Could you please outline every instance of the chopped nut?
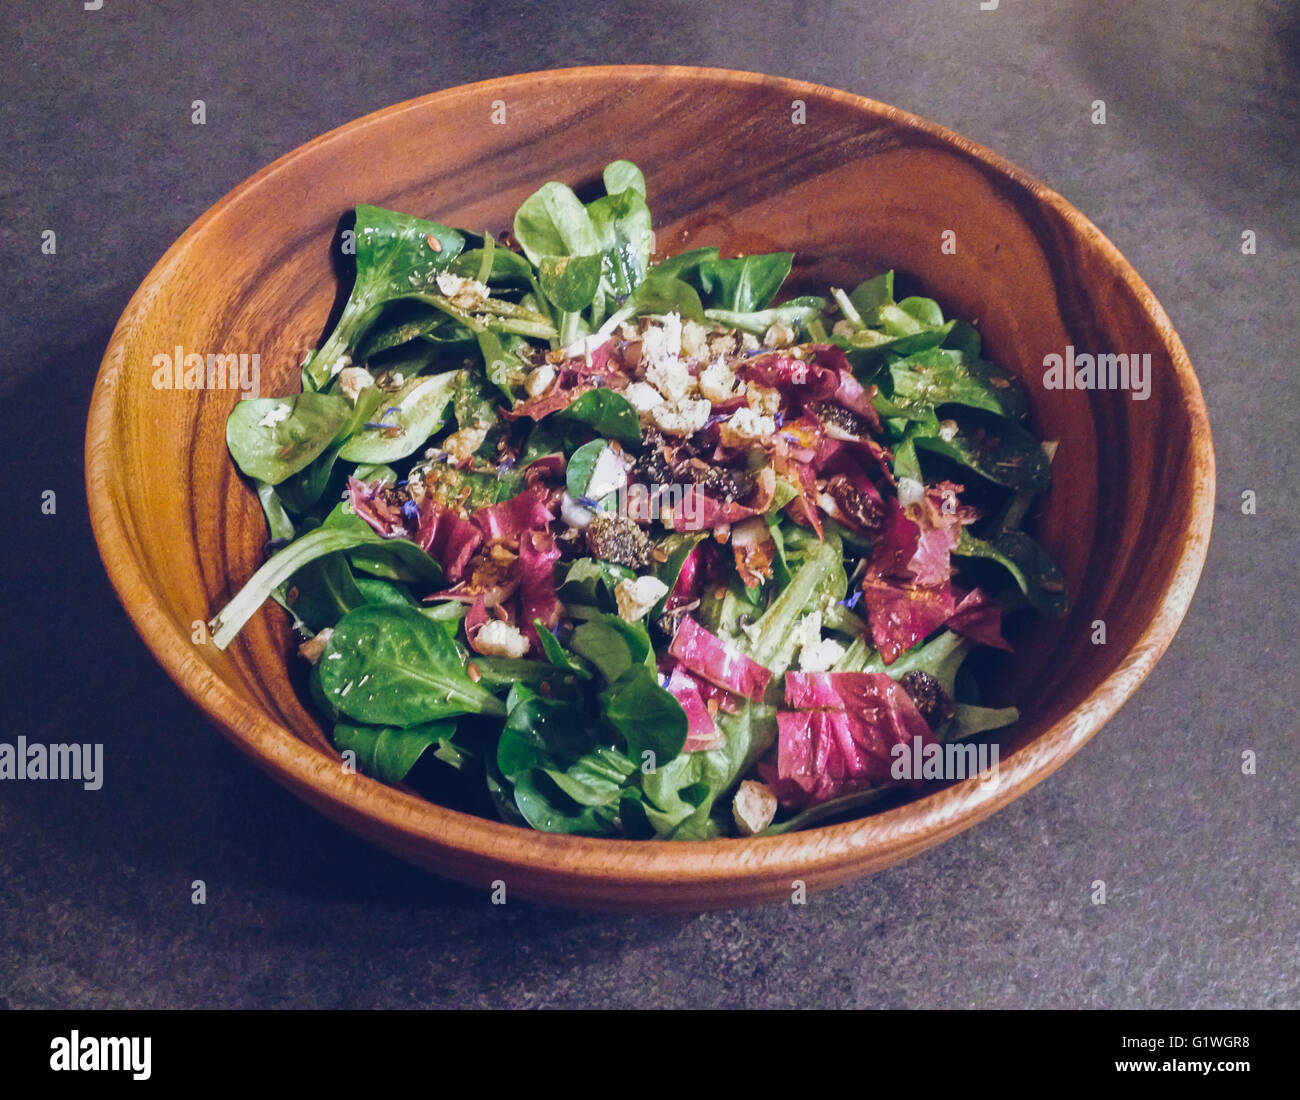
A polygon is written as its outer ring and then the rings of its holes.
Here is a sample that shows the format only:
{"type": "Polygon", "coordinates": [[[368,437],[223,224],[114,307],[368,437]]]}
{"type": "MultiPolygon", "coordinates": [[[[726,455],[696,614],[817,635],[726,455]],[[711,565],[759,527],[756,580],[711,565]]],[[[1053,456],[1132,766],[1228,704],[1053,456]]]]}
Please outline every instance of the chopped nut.
{"type": "Polygon", "coordinates": [[[751,779],[741,783],[733,800],[733,817],[740,833],[745,836],[753,836],[767,828],[774,819],[778,803],[776,796],[766,785],[751,779]]]}

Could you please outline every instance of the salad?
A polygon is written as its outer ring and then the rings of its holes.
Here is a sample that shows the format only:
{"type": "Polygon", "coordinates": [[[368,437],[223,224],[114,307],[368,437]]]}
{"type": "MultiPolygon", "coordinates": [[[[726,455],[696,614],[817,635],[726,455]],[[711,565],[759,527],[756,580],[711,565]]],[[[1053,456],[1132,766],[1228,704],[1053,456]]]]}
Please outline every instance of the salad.
{"type": "Polygon", "coordinates": [[[978,332],[922,296],[896,299],[891,271],[820,296],[779,297],[795,259],[791,252],[725,257],[710,246],[655,260],[644,176],[622,160],[603,170],[604,194],[585,203],[564,183],[547,182],[520,206],[509,234],[469,231],[365,205],[341,243],[356,259],[355,283],[330,337],[302,363],[300,393],[239,401],[226,424],[230,454],[258,492],[270,532],[267,560],[212,622],[214,644],[224,649],[268,598],[292,614],[311,694],[347,763],[387,784],[407,782],[438,800],[542,831],[625,838],[693,839],[778,833],[859,808],[898,785],[900,746],[943,744],[1015,722],[1016,709],[981,706],[974,649],[1004,649],[1003,616],[1022,609],[1060,617],[1067,602],[1060,569],[1021,526],[1032,499],[1050,485],[1051,450],[1026,428],[1027,394],[1015,376],[982,357],[978,332]]]}

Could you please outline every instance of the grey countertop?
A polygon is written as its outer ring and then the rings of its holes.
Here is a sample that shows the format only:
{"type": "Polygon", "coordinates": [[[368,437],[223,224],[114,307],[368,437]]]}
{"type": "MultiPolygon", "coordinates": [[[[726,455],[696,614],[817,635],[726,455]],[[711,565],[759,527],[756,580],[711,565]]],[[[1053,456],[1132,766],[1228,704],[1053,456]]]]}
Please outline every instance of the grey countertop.
{"type": "Polygon", "coordinates": [[[15,1007],[674,1006],[1299,1007],[1300,861],[1296,771],[1296,331],[1300,9],[1282,2],[1007,0],[984,12],[977,1],[578,4],[105,0],[101,9],[17,0],[0,13],[4,308],[0,329],[8,534],[3,540],[5,740],[105,742],[104,785],[0,782],[0,1003],[15,1007]],[[169,244],[227,189],[316,134],[406,97],[513,71],[629,61],[687,63],[762,71],[835,85],[921,114],[993,148],[1066,195],[1119,246],[1169,311],[1199,372],[1215,433],[1219,482],[1215,536],[1195,603],[1166,657],[1123,711],[1064,769],[985,823],[903,865],[794,905],[683,917],[617,917],[571,913],[514,901],[504,906],[400,864],[322,819],[243,760],[179,693],[135,636],[103,574],[87,520],[81,453],[85,416],[100,356],[126,299],[169,244]],[[1257,752],[1257,775],[1240,774],[1242,750],[1257,752]],[[208,124],[190,124],[190,101],[202,98],[208,124]],[[190,904],[193,879],[206,881],[207,905],[190,904]],[[1106,100],[1106,125],[1089,122],[1093,100],[1106,100]],[[56,230],[57,254],[41,254],[44,229],[56,230]],[[1258,494],[1257,514],[1240,513],[1245,489],[1258,494]],[[1107,904],[1090,902],[1095,879],[1108,883],[1107,904]],[[1256,255],[1240,251],[1245,229],[1257,233],[1256,255]],[[55,515],[41,512],[44,490],[57,492],[55,515]]]}

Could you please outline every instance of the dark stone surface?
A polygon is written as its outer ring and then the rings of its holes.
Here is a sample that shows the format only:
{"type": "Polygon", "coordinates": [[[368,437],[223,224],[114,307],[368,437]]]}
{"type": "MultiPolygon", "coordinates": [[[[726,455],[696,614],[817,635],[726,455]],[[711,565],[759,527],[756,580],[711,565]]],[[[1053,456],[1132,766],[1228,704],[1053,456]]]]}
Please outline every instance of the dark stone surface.
{"type": "Polygon", "coordinates": [[[106,783],[97,793],[54,782],[0,784],[0,1003],[18,1006],[1298,1006],[1296,945],[1300,938],[1295,705],[1296,385],[1293,347],[1300,233],[1296,212],[1299,14],[1280,0],[1239,4],[1005,0],[991,13],[972,0],[907,3],[651,3],[622,5],[525,4],[104,2],[102,10],[28,1],[6,4],[0,19],[4,309],[0,329],[9,534],[3,541],[5,736],[106,742],[106,783]],[[85,412],[102,348],[128,296],[179,232],[232,186],[305,139],[397,100],[505,72],[610,61],[712,64],[812,79],[908,108],[990,146],[1061,191],[1103,229],[1149,283],[1181,332],[1204,387],[1217,440],[1219,503],[1208,567],[1182,632],[1145,686],[1099,737],[1059,773],[986,823],[905,865],[794,905],[675,919],[578,915],[515,902],[504,906],[401,865],[324,821],[245,762],[190,706],[144,650],[105,580],[86,521],[81,454],[85,412]],[[1240,775],[1239,753],[1257,751],[1259,774],[1240,775]],[[58,255],[40,255],[43,229],[57,230],[58,255]],[[207,126],[189,124],[194,98],[207,100],[207,126]],[[57,490],[57,515],[41,515],[40,491],[57,490]],[[1258,493],[1258,515],[1240,515],[1242,490],[1258,493]],[[1241,230],[1258,233],[1258,255],[1240,253],[1241,230]],[[207,906],[189,903],[194,878],[207,881],[207,906]],[[1095,98],[1107,101],[1106,126],[1087,119],[1095,98]],[[1089,903],[1094,879],[1108,883],[1107,905],[1089,903]]]}

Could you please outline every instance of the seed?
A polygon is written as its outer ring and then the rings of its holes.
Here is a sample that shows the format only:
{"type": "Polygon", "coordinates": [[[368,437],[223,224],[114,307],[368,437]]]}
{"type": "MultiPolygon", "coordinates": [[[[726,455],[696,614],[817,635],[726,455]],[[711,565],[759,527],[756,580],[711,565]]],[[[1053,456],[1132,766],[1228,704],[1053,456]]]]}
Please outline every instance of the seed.
{"type": "Polygon", "coordinates": [[[480,681],[482,673],[476,664],[471,661],[467,666],[467,673],[472,682],[476,683],[480,681]]]}
{"type": "Polygon", "coordinates": [[[655,561],[662,563],[666,561],[668,557],[668,551],[663,547],[656,547],[652,552],[652,556],[655,561]]]}
{"type": "Polygon", "coordinates": [[[1054,593],[1059,593],[1064,591],[1064,586],[1061,582],[1053,580],[1042,581],[1041,587],[1046,591],[1054,593]]]}
{"type": "Polygon", "coordinates": [[[442,248],[441,244],[437,237],[431,234],[426,235],[426,240],[430,248],[435,252],[441,252],[442,248]]]}

